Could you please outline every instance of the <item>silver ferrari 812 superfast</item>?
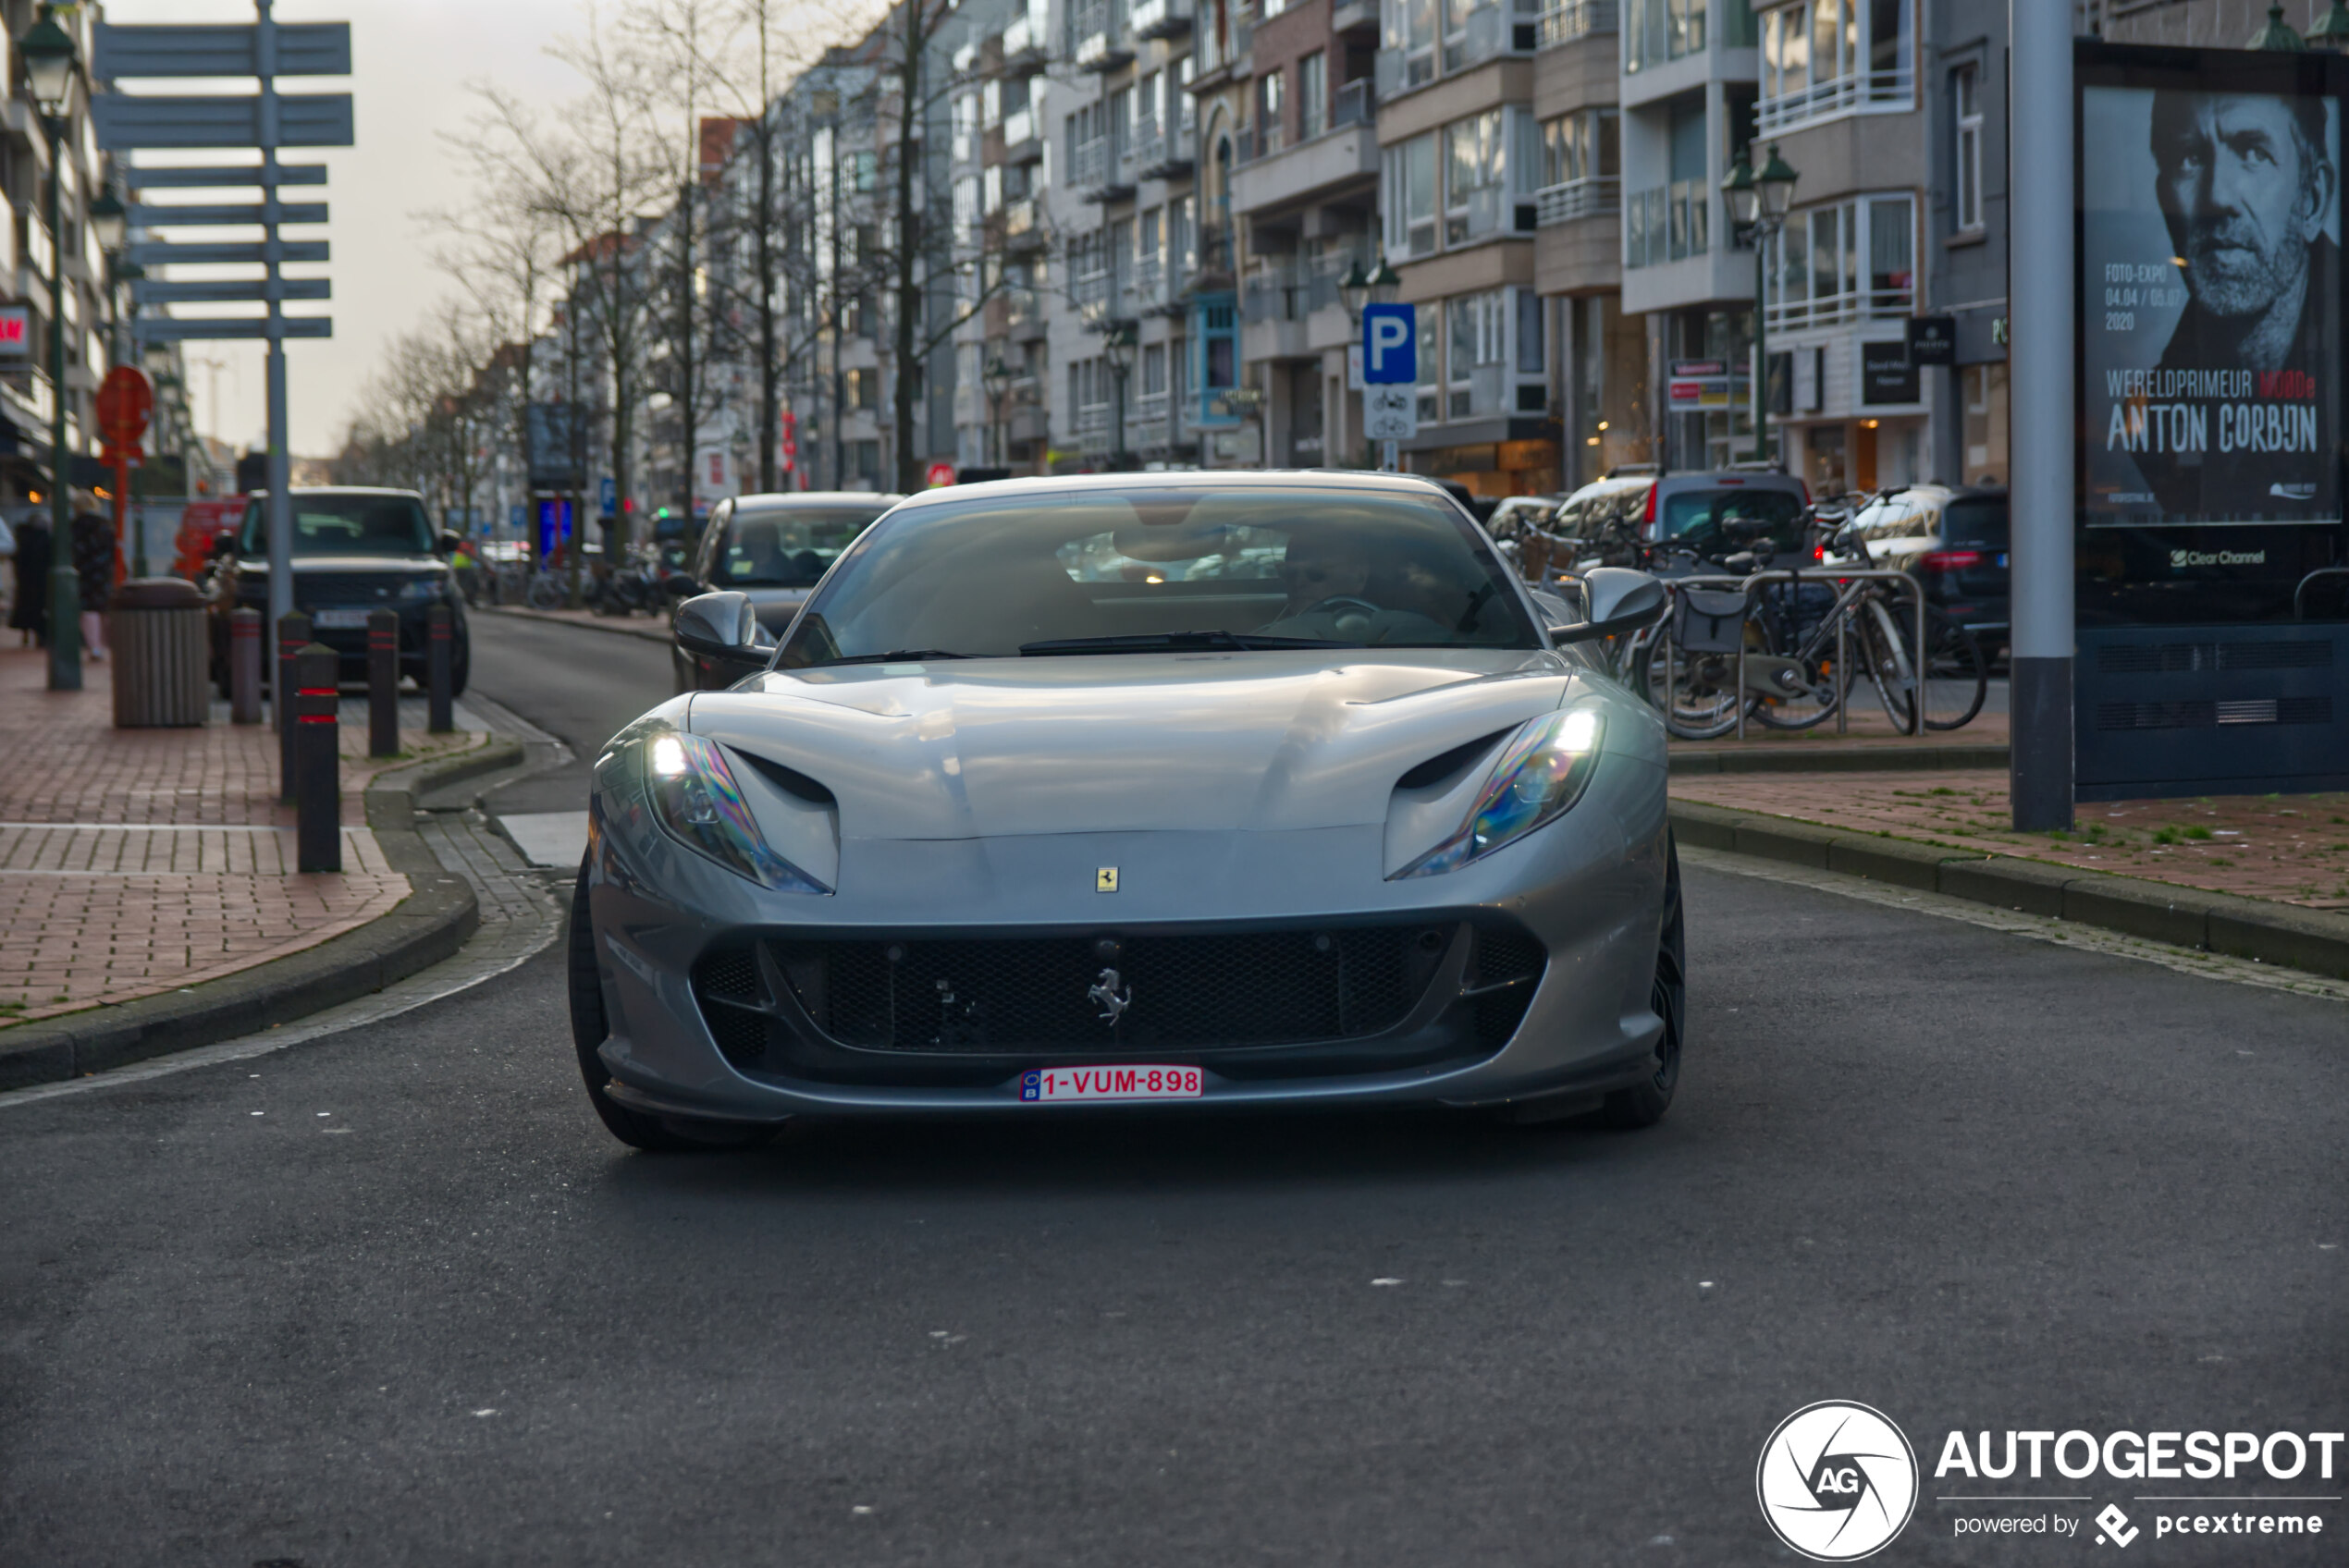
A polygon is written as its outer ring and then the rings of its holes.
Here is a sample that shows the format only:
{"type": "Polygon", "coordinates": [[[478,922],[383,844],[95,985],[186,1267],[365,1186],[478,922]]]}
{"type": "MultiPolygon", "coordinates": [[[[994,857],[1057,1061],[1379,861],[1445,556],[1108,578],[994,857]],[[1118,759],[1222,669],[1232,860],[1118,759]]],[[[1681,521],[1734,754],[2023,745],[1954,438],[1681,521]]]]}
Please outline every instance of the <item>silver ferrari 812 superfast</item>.
{"type": "Polygon", "coordinates": [[[1606,673],[1600,643],[1655,620],[1666,600],[1643,573],[1601,569],[1561,594],[1528,591],[1458,504],[1427,481],[1386,474],[1126,474],[942,488],[897,505],[844,551],[777,642],[737,594],[710,594],[680,606],[675,635],[707,668],[744,671],[729,687],[678,695],[617,734],[599,757],[570,934],[571,1017],[590,1100],[615,1135],[648,1149],[743,1145],[801,1115],[1052,1114],[1092,1108],[1456,1105],[1531,1121],[1590,1113],[1637,1127],[1664,1114],[1681,1070],[1684,948],[1678,866],[1667,825],[1666,732],[1650,708],[1606,673]]]}

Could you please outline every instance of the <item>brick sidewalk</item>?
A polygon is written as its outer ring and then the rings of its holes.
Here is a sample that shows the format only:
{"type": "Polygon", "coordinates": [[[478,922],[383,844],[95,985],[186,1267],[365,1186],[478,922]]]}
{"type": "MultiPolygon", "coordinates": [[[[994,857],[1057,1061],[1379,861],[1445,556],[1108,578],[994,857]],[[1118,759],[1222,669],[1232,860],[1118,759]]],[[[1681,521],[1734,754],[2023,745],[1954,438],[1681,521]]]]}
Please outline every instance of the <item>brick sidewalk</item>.
{"type": "Polygon", "coordinates": [[[2349,793],[2081,803],[2072,835],[2021,834],[2011,832],[2007,774],[2000,769],[1953,772],[1881,772],[1675,775],[1670,787],[1675,797],[1745,812],[2125,876],[2320,909],[2349,909],[2349,793]]]}
{"type": "Polygon", "coordinates": [[[668,615],[651,618],[605,616],[590,610],[539,610],[522,606],[480,606],[475,610],[523,619],[555,622],[626,634],[666,643],[671,640],[668,615]]]}
{"type": "Polygon", "coordinates": [[[217,722],[199,729],[115,730],[107,667],[90,665],[81,693],[48,692],[43,651],[0,648],[0,733],[9,737],[8,766],[0,770],[0,1026],[194,985],[314,946],[388,913],[411,891],[365,829],[360,791],[373,773],[481,741],[478,732],[439,737],[403,728],[403,756],[376,765],[365,758],[364,704],[346,701],[341,731],[345,873],[335,876],[294,874],[293,810],[277,803],[277,738],[271,729],[217,722]]]}

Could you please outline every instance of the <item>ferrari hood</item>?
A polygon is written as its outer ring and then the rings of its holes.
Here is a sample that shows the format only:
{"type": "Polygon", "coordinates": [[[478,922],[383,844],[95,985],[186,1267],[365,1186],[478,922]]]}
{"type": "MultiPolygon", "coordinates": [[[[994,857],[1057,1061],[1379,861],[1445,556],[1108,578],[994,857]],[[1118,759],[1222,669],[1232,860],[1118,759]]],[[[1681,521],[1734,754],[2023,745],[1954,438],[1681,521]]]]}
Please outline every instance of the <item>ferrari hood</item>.
{"type": "Polygon", "coordinates": [[[1576,675],[1564,658],[1534,651],[1447,649],[1098,656],[851,667],[766,675],[733,691],[695,696],[688,724],[695,733],[824,785],[837,801],[842,839],[946,839],[1134,830],[1277,831],[1384,822],[1396,779],[1420,763],[1559,706],[1576,675]]]}

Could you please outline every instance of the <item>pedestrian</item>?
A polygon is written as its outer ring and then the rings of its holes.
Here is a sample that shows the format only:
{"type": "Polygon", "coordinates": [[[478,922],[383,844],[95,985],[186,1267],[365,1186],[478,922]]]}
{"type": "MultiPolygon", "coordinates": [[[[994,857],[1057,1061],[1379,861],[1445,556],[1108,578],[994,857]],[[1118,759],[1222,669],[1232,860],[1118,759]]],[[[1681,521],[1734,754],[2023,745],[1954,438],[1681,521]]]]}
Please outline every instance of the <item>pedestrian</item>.
{"type": "Polygon", "coordinates": [[[73,564],[79,579],[82,639],[86,659],[93,663],[105,659],[104,612],[110,599],[116,573],[116,533],[109,521],[97,508],[94,497],[85,492],[74,493],[77,513],[73,521],[71,545],[73,564]]]}
{"type": "Polygon", "coordinates": [[[31,513],[16,529],[16,552],[13,558],[15,587],[7,625],[20,631],[20,645],[48,645],[47,582],[52,565],[51,531],[39,512],[31,513]]]}

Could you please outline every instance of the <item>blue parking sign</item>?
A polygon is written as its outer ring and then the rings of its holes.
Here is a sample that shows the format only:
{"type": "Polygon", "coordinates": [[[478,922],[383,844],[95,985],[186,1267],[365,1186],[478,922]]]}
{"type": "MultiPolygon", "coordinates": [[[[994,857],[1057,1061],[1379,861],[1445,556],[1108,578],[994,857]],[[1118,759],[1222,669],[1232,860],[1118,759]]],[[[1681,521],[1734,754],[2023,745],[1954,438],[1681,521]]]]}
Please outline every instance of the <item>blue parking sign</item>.
{"type": "Polygon", "coordinates": [[[1368,385],[1413,384],[1418,380],[1416,360],[1416,307],[1408,304],[1371,304],[1365,305],[1362,312],[1363,358],[1363,380],[1368,385]]]}

